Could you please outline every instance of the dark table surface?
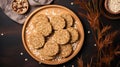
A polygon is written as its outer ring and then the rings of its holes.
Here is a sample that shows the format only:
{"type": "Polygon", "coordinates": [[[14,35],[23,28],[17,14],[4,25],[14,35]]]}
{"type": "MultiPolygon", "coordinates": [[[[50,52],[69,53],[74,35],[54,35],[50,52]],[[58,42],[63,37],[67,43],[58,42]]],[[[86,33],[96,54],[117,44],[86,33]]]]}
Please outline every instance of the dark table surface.
{"type": "MultiPolygon", "coordinates": [[[[56,0],[52,3],[55,4],[57,4],[62,5],[70,9],[77,14],[80,19],[81,19],[84,29],[85,34],[85,38],[83,46],[81,50],[78,54],[78,55],[73,58],[73,59],[66,63],[59,65],[55,66],[51,66],[43,64],[40,63],[33,59],[26,51],[23,45],[21,36],[22,26],[24,25],[21,25],[13,21],[2,12],[1,8],[0,11],[0,67],[78,67],[77,63],[77,59],[82,56],[83,61],[86,62],[83,64],[85,64],[91,60],[92,55],[93,55],[97,52],[94,39],[93,38],[89,24],[85,19],[81,18],[78,14],[78,6],[73,4],[72,6],[71,3],[74,0],[56,0]]],[[[113,29],[113,30],[117,30],[120,31],[120,19],[116,20],[110,20],[106,18],[103,15],[102,21],[104,21],[104,24],[108,25],[112,25],[113,29]]],[[[118,36],[117,42],[119,42],[120,40],[120,36],[118,36]]],[[[117,62],[120,63],[120,61],[117,62]]],[[[120,60],[120,57],[119,58],[120,60]]]]}

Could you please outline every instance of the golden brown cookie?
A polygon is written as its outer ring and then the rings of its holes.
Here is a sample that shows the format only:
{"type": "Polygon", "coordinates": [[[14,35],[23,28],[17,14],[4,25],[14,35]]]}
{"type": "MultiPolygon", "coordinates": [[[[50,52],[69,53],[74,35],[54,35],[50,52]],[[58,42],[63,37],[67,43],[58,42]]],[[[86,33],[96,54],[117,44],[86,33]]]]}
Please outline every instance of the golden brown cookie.
{"type": "Polygon", "coordinates": [[[41,58],[44,60],[50,60],[54,59],[54,57],[43,55],[41,55],[41,58]]]}
{"type": "Polygon", "coordinates": [[[66,27],[71,27],[73,24],[73,19],[71,15],[69,14],[62,14],[62,16],[65,20],[67,23],[66,27]]]}
{"type": "Polygon", "coordinates": [[[45,39],[43,35],[38,33],[35,33],[31,34],[29,39],[30,45],[31,45],[35,48],[37,49],[43,47],[45,42],[45,39]]]}
{"type": "Polygon", "coordinates": [[[44,14],[36,14],[35,17],[34,15],[32,19],[31,17],[31,21],[33,25],[35,25],[39,22],[48,22],[49,21],[48,17],[44,14]]]}
{"type": "Polygon", "coordinates": [[[56,30],[53,36],[54,40],[59,44],[64,44],[68,43],[70,39],[70,35],[68,31],[64,29],[61,29],[57,31],[56,30]]]}
{"type": "Polygon", "coordinates": [[[42,60],[50,60],[54,59],[54,57],[45,55],[45,51],[44,53],[45,50],[42,48],[38,50],[40,54],[39,55],[38,57],[42,60]]]}
{"type": "Polygon", "coordinates": [[[54,56],[58,54],[59,50],[59,45],[57,43],[53,42],[47,42],[44,47],[44,51],[46,56],[54,56]]]}
{"type": "Polygon", "coordinates": [[[79,33],[78,32],[75,28],[70,27],[66,29],[70,32],[71,35],[71,38],[70,43],[73,43],[77,41],[79,37],[79,33]]]}
{"type": "Polygon", "coordinates": [[[39,32],[45,36],[47,36],[51,34],[52,32],[52,27],[50,23],[48,22],[38,22],[36,25],[35,31],[36,30],[38,32],[39,32]]]}
{"type": "Polygon", "coordinates": [[[63,28],[65,27],[65,23],[64,19],[60,16],[53,16],[55,17],[51,17],[50,21],[52,25],[54,30],[64,29],[63,28]]]}
{"type": "Polygon", "coordinates": [[[49,22],[47,21],[49,21],[48,17],[44,14],[37,14],[36,16],[35,14],[35,19],[39,21],[49,22]]]}
{"type": "MultiPolygon", "coordinates": [[[[55,38],[52,36],[48,38],[47,41],[48,42],[50,42],[54,43],[55,42],[55,38]]],[[[53,32],[53,34],[54,34],[54,33],[53,32]]]]}
{"type": "Polygon", "coordinates": [[[71,54],[73,50],[72,45],[71,44],[68,44],[60,46],[60,50],[59,57],[61,58],[65,58],[71,55],[71,54]]]}

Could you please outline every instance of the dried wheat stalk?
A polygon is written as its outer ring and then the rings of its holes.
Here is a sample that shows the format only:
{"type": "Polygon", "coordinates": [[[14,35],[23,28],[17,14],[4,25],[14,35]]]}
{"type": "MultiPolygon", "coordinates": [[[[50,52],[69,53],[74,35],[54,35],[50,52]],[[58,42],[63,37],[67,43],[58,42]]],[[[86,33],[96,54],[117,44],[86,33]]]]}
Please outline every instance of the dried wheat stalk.
{"type": "MultiPolygon", "coordinates": [[[[113,60],[114,56],[114,55],[118,54],[116,55],[120,54],[120,52],[116,50],[119,49],[120,49],[120,48],[119,46],[115,48],[113,48],[113,41],[118,32],[117,31],[113,32],[110,32],[111,26],[105,26],[100,22],[99,17],[100,19],[100,14],[98,6],[98,0],[91,0],[87,1],[83,0],[75,0],[75,3],[79,5],[80,5],[80,10],[79,15],[82,17],[87,19],[90,24],[90,25],[92,29],[94,38],[96,42],[98,51],[97,57],[98,59],[95,65],[96,66],[92,66],[92,67],[96,67],[97,65],[97,67],[101,67],[102,65],[102,63],[104,63],[108,66],[109,66],[111,61],[113,60]],[[84,12],[81,12],[81,8],[83,11],[84,12]]],[[[78,61],[78,65],[79,65],[81,64],[83,60],[79,59],[78,61]]],[[[91,67],[91,65],[92,64],[87,64],[88,67],[91,67]]],[[[80,67],[84,67],[82,66],[84,65],[80,66],[80,67]]]]}

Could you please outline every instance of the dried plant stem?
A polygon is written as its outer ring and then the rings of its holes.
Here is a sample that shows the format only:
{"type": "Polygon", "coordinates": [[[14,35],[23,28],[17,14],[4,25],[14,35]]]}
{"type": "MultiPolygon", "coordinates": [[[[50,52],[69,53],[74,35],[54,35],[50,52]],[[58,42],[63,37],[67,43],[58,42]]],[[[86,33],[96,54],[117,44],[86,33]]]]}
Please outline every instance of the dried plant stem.
{"type": "Polygon", "coordinates": [[[78,62],[78,66],[81,67],[83,67],[83,61],[81,56],[79,59],[78,57],[78,61],[76,62],[78,62]]]}
{"type": "MultiPolygon", "coordinates": [[[[120,47],[116,48],[117,49],[113,49],[113,40],[117,34],[119,32],[114,31],[116,32],[113,32],[109,33],[109,32],[111,28],[111,26],[105,26],[101,23],[103,22],[100,22],[99,17],[100,19],[100,14],[98,6],[98,0],[92,0],[88,1],[82,0],[75,0],[75,3],[80,5],[80,10],[79,15],[87,19],[90,24],[90,25],[92,29],[92,33],[94,38],[97,45],[98,52],[97,55],[97,63],[95,64],[96,65],[91,67],[101,67],[102,65],[102,63],[104,63],[108,66],[110,66],[110,62],[111,62],[115,54],[117,55],[120,54],[120,52],[116,52],[118,48],[120,49],[120,47]],[[81,8],[82,10],[85,12],[81,12],[81,8]]],[[[91,63],[86,65],[90,67],[92,63],[93,62],[89,62],[91,63]]],[[[91,59],[93,59],[92,57],[91,59]]],[[[79,64],[79,61],[78,62],[79,64]]]]}

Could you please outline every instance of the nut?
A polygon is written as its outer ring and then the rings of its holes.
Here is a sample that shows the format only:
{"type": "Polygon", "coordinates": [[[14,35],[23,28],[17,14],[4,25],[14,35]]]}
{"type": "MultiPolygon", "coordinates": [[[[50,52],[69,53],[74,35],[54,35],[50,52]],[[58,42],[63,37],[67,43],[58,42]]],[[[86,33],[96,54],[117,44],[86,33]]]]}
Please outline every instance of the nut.
{"type": "Polygon", "coordinates": [[[28,8],[28,4],[27,0],[14,0],[12,3],[12,9],[19,14],[25,14],[23,13],[27,12],[28,8]]]}

